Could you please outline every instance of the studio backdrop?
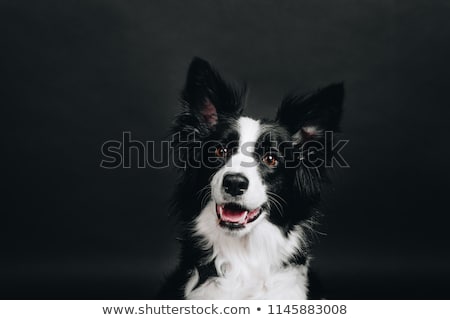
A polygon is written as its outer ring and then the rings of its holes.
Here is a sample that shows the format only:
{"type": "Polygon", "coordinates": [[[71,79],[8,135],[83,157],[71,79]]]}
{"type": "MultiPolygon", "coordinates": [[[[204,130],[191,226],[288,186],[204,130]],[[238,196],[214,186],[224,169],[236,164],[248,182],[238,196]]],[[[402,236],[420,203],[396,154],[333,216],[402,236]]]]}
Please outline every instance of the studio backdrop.
{"type": "Polygon", "coordinates": [[[153,143],[156,159],[165,154],[164,144],[175,116],[180,110],[179,99],[189,63],[195,55],[207,59],[229,79],[248,83],[246,114],[259,118],[273,118],[283,95],[294,89],[306,91],[334,82],[344,82],[346,90],[341,138],[349,140],[342,153],[349,167],[334,168],[322,202],[322,222],[313,241],[313,265],[330,299],[449,299],[450,274],[449,237],[449,110],[450,4],[444,0],[422,1],[370,0],[320,1],[87,1],[4,1],[0,3],[2,146],[0,249],[0,297],[4,299],[151,299],[177,262],[178,250],[176,219],[170,215],[170,199],[178,178],[174,168],[141,166],[134,149],[130,149],[130,164],[111,169],[102,167],[102,147],[106,141],[139,141],[153,143]]]}

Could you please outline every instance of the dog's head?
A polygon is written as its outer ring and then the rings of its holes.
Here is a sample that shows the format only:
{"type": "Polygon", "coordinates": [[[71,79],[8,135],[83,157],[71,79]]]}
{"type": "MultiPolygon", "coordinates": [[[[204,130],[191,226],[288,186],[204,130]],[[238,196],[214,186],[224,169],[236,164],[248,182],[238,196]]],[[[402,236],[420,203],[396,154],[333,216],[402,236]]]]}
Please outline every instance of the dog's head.
{"type": "Polygon", "coordinates": [[[341,115],[343,98],[343,84],[334,84],[311,93],[300,95],[293,93],[283,99],[274,120],[256,120],[242,116],[245,88],[229,84],[204,60],[195,57],[190,66],[182,96],[183,112],[178,116],[174,127],[177,164],[184,168],[184,177],[178,189],[176,197],[178,209],[186,221],[192,220],[206,207],[210,207],[209,214],[217,223],[218,231],[240,236],[250,232],[252,228],[265,219],[286,229],[309,217],[320,196],[320,185],[323,178],[328,146],[324,133],[337,130],[341,115]]]}

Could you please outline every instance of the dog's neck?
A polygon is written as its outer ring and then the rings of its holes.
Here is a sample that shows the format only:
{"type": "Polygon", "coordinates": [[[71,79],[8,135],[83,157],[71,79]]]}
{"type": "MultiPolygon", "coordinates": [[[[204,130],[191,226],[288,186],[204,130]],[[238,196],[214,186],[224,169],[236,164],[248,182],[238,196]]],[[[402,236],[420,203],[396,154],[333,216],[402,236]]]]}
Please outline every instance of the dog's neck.
{"type": "Polygon", "coordinates": [[[215,211],[215,203],[209,203],[202,211],[195,221],[194,230],[195,238],[199,239],[196,244],[201,251],[209,253],[198,260],[193,269],[185,288],[185,297],[191,299],[215,298],[220,299],[240,299],[249,298],[254,299],[295,297],[305,299],[307,291],[307,283],[306,276],[308,262],[299,263],[298,256],[305,257],[303,250],[304,246],[304,235],[301,226],[297,226],[286,234],[282,229],[269,222],[264,218],[255,225],[246,235],[234,236],[224,231],[218,223],[215,211]]]}
{"type": "Polygon", "coordinates": [[[196,245],[200,245],[203,249],[211,252],[210,256],[200,264],[205,265],[214,261],[214,265],[219,276],[227,276],[249,272],[255,273],[255,270],[263,274],[269,274],[274,270],[282,267],[292,260],[292,258],[301,254],[305,246],[304,240],[305,238],[301,226],[297,226],[292,230],[286,234],[278,227],[264,219],[260,221],[245,235],[237,236],[228,233],[218,225],[215,210],[215,204],[211,201],[202,211],[196,220],[194,229],[195,234],[201,241],[196,245]]]}

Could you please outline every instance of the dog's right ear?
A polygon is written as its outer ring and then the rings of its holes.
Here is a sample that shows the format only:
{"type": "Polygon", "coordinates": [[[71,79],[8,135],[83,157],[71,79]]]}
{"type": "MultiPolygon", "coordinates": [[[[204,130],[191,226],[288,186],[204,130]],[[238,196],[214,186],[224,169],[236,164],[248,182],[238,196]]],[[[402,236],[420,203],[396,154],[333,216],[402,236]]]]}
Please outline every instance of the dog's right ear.
{"type": "Polygon", "coordinates": [[[245,94],[245,87],[240,89],[224,81],[217,71],[206,61],[200,58],[195,57],[190,64],[184,89],[182,93],[182,100],[185,111],[198,120],[198,124],[204,128],[213,129],[223,116],[237,116],[241,114],[243,109],[243,98],[245,94]]]}

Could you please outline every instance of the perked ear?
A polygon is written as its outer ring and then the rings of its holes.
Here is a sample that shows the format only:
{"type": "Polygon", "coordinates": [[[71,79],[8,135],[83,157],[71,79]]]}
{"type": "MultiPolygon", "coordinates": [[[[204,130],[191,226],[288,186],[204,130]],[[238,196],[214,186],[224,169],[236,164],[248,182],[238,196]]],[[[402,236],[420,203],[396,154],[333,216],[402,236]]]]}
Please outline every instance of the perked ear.
{"type": "Polygon", "coordinates": [[[316,140],[321,138],[325,131],[338,131],[342,112],[342,107],[344,96],[344,88],[343,83],[337,83],[303,95],[298,95],[294,93],[289,95],[284,98],[277,113],[276,120],[282,125],[286,127],[291,134],[295,143],[300,144],[312,139],[316,140]]]}
{"type": "Polygon", "coordinates": [[[209,128],[214,128],[222,115],[241,115],[243,107],[242,102],[245,92],[245,88],[239,89],[224,81],[217,71],[206,61],[200,58],[195,57],[190,64],[184,89],[182,93],[182,98],[184,105],[192,115],[196,116],[200,123],[205,125],[209,128]]]}

